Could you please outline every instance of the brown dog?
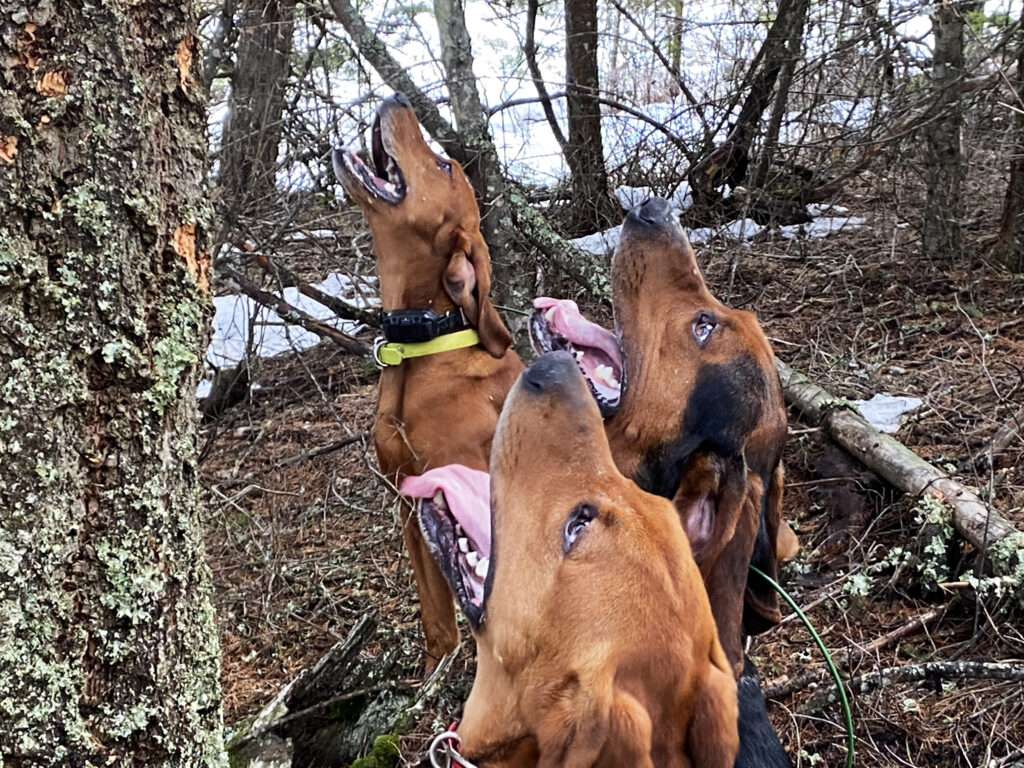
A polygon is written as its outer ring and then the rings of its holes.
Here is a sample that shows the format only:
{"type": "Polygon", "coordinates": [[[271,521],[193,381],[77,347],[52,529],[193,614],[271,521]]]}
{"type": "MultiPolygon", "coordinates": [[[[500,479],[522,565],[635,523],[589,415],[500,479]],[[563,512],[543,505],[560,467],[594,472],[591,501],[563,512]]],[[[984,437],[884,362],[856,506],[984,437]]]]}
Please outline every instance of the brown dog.
{"type": "MultiPolygon", "coordinates": [[[[462,755],[481,768],[658,766],[662,768],[732,768],[737,749],[737,688],[722,649],[700,575],[672,503],[642,491],[615,468],[598,409],[570,355],[555,352],[532,364],[512,389],[498,425],[491,461],[491,541],[481,603],[464,597],[478,591],[467,574],[474,570],[458,543],[460,527],[473,528],[475,523],[426,498],[419,506],[422,527],[473,628],[478,648],[478,670],[459,731],[462,755]]],[[[487,516],[487,503],[479,505],[476,517],[487,516]]]]}
{"type": "MultiPolygon", "coordinates": [[[[374,439],[380,470],[396,484],[429,468],[455,463],[486,471],[494,428],[508,390],[523,366],[517,355],[507,349],[512,338],[489,299],[490,266],[488,249],[481,235],[478,209],[471,187],[458,163],[436,155],[424,140],[409,102],[399,94],[382,102],[372,132],[372,171],[351,151],[335,150],[333,157],[336,176],[365,215],[373,235],[383,310],[424,309],[449,318],[455,309],[479,335],[478,345],[405,360],[381,371],[374,439]]],[[[435,659],[457,646],[458,638],[452,594],[427,549],[417,525],[404,505],[400,506],[403,532],[420,596],[421,620],[428,653],[435,659]]]]}
{"type": "Polygon", "coordinates": [[[725,306],[709,293],[690,245],[665,199],[653,198],[627,215],[614,256],[612,269],[613,301],[621,359],[610,359],[608,337],[603,337],[562,303],[539,299],[533,325],[534,337],[541,349],[561,347],[573,351],[607,419],[606,430],[618,468],[645,490],[674,501],[703,575],[724,648],[738,677],[743,668],[742,629],[752,635],[780,621],[777,598],[762,578],[748,575],[751,562],[775,579],[778,561],[791,558],[797,550],[796,537],[781,518],[783,479],[781,456],[787,432],[786,412],[772,350],[754,315],[725,306]]]}

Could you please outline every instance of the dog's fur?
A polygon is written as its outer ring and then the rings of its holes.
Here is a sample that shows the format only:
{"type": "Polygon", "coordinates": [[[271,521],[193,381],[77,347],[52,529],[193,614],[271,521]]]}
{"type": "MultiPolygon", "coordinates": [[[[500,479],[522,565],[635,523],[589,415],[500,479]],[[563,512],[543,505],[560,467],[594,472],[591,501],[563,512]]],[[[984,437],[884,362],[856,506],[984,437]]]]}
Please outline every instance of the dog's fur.
{"type": "Polygon", "coordinates": [[[464,756],[479,766],[607,767],[732,768],[737,746],[736,685],[720,643],[701,578],[672,503],[642,491],[615,468],[597,407],[570,355],[553,352],[530,366],[513,388],[499,422],[492,457],[492,549],[482,619],[474,628],[478,649],[477,673],[459,730],[464,756]]]}
{"type": "Polygon", "coordinates": [[[618,409],[605,424],[617,466],[647,491],[674,500],[703,575],[724,648],[737,676],[743,668],[742,634],[760,632],[780,620],[777,598],[761,579],[747,577],[750,562],[774,578],[778,561],[796,554],[796,538],[781,517],[783,478],[781,456],[787,430],[786,412],[772,350],[754,315],[725,306],[709,293],[690,245],[666,201],[654,197],[627,215],[613,260],[612,278],[616,324],[623,358],[623,389],[618,409]]]}
{"type": "MultiPolygon", "coordinates": [[[[381,472],[398,486],[404,476],[420,474],[428,468],[455,463],[486,471],[496,421],[508,390],[523,366],[517,355],[509,349],[511,337],[489,298],[490,278],[489,252],[481,234],[479,213],[473,191],[458,163],[436,155],[425,142],[415,115],[404,97],[398,95],[385,100],[378,111],[373,152],[379,173],[390,157],[400,171],[405,193],[399,202],[390,201],[366,184],[375,174],[350,153],[336,149],[333,161],[338,178],[366,217],[373,236],[383,309],[428,308],[440,314],[459,307],[481,338],[481,345],[408,360],[381,372],[373,439],[381,472]]],[[[400,507],[403,533],[418,587],[422,627],[429,656],[428,665],[459,643],[452,594],[424,544],[418,525],[404,504],[400,507]]]]}

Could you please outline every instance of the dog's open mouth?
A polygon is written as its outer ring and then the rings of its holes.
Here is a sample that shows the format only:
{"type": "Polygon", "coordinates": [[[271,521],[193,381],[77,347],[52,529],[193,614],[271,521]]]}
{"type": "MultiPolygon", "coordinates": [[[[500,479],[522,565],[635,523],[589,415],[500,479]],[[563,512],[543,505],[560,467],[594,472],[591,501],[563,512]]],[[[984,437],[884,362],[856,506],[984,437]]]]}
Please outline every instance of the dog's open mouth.
{"type": "Polygon", "coordinates": [[[359,183],[369,194],[390,204],[396,205],[402,202],[406,195],[406,182],[397,161],[387,152],[382,132],[381,119],[379,114],[374,121],[371,136],[371,156],[374,167],[373,171],[350,149],[336,150],[333,156],[338,176],[346,175],[359,183]],[[343,167],[338,169],[339,160],[343,167]]]}
{"type": "Polygon", "coordinates": [[[547,297],[539,297],[534,300],[534,311],[530,325],[533,346],[538,354],[564,349],[573,355],[604,417],[609,417],[617,410],[621,399],[623,371],[620,346],[614,334],[581,316],[577,303],[570,300],[558,300],[547,297]]]}
{"type": "Polygon", "coordinates": [[[400,491],[416,500],[419,524],[430,551],[452,589],[461,608],[473,627],[480,626],[485,600],[485,583],[490,565],[491,544],[490,515],[490,481],[487,473],[455,464],[430,470],[422,475],[406,477],[400,491]]]}

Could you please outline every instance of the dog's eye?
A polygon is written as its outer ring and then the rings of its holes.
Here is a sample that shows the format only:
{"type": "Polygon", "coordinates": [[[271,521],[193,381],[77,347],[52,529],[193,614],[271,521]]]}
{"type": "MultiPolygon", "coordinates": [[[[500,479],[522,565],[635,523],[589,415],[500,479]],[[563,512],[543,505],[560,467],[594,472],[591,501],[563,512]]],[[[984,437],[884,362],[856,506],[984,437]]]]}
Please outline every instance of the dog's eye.
{"type": "Polygon", "coordinates": [[[578,538],[584,530],[597,515],[597,511],[591,504],[579,504],[570,514],[565,524],[563,534],[563,552],[567,554],[571,550],[578,538]]]}
{"type": "Polygon", "coordinates": [[[437,167],[451,177],[452,169],[451,162],[446,159],[441,157],[437,157],[436,160],[437,167]]]}
{"type": "Polygon", "coordinates": [[[699,346],[703,347],[710,337],[717,325],[717,319],[709,313],[701,312],[694,321],[692,330],[695,338],[699,346]]]}

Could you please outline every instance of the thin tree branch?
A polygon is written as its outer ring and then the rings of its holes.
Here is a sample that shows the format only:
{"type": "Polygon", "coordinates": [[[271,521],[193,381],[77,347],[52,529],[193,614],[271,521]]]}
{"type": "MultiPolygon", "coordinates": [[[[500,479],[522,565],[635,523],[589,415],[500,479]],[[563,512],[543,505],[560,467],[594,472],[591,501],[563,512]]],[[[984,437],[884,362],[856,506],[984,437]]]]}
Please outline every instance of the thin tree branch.
{"type": "Polygon", "coordinates": [[[568,144],[555,115],[536,57],[535,33],[536,19],[540,0],[528,0],[527,9],[526,38],[523,46],[523,50],[529,70],[547,120],[564,156],[568,154],[568,144]]]}

